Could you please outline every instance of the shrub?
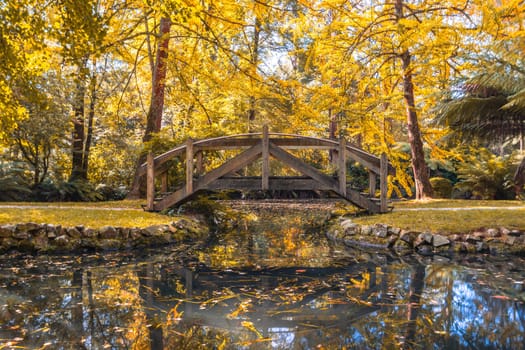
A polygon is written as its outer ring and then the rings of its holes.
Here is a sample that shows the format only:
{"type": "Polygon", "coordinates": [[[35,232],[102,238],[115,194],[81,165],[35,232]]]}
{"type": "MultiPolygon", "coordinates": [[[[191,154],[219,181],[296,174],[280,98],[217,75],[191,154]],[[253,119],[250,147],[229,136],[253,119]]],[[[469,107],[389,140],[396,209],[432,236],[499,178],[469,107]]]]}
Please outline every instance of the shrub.
{"type": "Polygon", "coordinates": [[[512,191],[512,178],[515,166],[511,156],[500,157],[495,155],[487,150],[483,148],[476,150],[474,154],[465,157],[465,161],[459,164],[458,169],[458,176],[459,182],[455,185],[455,189],[464,192],[471,192],[473,197],[481,199],[511,199],[515,197],[512,191]]]}
{"type": "Polygon", "coordinates": [[[441,177],[434,177],[430,179],[435,198],[451,198],[452,194],[453,188],[452,182],[449,179],[441,177]]]}
{"type": "Polygon", "coordinates": [[[25,199],[31,192],[29,185],[25,180],[23,175],[24,169],[18,167],[16,163],[2,163],[0,166],[0,201],[17,201],[25,199]]]}
{"type": "Polygon", "coordinates": [[[81,201],[88,202],[105,200],[103,194],[97,191],[93,185],[87,181],[83,180],[74,180],[74,181],[54,183],[50,181],[46,181],[40,184],[34,189],[33,194],[34,199],[38,201],[46,201],[50,202],[55,201],[81,201]]]}

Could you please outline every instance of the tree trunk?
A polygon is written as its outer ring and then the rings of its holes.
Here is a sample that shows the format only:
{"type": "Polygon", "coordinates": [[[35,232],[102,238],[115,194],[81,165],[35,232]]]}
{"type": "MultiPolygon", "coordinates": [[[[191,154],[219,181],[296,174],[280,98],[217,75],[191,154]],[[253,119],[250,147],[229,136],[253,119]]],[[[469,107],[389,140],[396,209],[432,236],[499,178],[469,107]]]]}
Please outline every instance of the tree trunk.
{"type": "Polygon", "coordinates": [[[95,112],[96,101],[97,97],[96,92],[96,76],[94,72],[91,78],[90,87],[91,98],[89,108],[87,128],[87,133],[84,147],[82,168],[86,175],[88,174],[89,161],[90,147],[91,149],[93,131],[93,127],[95,112]]]}
{"type": "MultiPolygon", "coordinates": [[[[152,91],[149,112],[148,110],[146,128],[143,138],[144,143],[150,141],[153,134],[161,130],[164,101],[165,81],[167,69],[167,64],[170,35],[171,22],[169,18],[163,17],[160,22],[159,37],[156,52],[156,59],[152,75],[152,91]]],[[[139,157],[137,164],[131,190],[128,194],[127,199],[145,198],[145,185],[144,176],[139,176],[140,165],[144,163],[146,159],[146,153],[143,152],[139,157]]]]}
{"type": "MultiPolygon", "coordinates": [[[[261,26],[258,16],[255,19],[254,27],[253,46],[251,54],[251,64],[253,68],[253,75],[256,76],[257,74],[257,67],[259,60],[259,47],[261,26]]],[[[253,94],[249,99],[248,124],[248,133],[252,133],[252,123],[256,117],[256,98],[253,94]]],[[[255,76],[250,78],[252,90],[253,92],[255,76]]]]}
{"type": "MultiPolygon", "coordinates": [[[[411,150],[412,164],[416,191],[415,195],[416,199],[432,198],[433,192],[429,179],[429,172],[425,160],[423,144],[416,111],[411,69],[410,65],[411,57],[409,50],[407,48],[400,56],[402,62],[403,76],[403,91],[406,108],[408,133],[409,142],[411,150]]],[[[403,0],[397,0],[395,5],[397,20],[403,19],[403,0]]]]}
{"type": "Polygon", "coordinates": [[[86,64],[86,59],[83,59],[81,64],[79,65],[79,69],[73,109],[74,109],[72,143],[72,169],[69,181],[79,180],[87,180],[87,173],[83,167],[84,143],[85,132],[84,107],[84,101],[86,90],[84,76],[84,72],[86,64]]]}
{"type": "Polygon", "coordinates": [[[523,192],[523,187],[525,184],[525,156],[524,156],[521,161],[515,173],[513,179],[515,188],[516,198],[516,199],[520,199],[521,195],[522,190],[523,192]]]}

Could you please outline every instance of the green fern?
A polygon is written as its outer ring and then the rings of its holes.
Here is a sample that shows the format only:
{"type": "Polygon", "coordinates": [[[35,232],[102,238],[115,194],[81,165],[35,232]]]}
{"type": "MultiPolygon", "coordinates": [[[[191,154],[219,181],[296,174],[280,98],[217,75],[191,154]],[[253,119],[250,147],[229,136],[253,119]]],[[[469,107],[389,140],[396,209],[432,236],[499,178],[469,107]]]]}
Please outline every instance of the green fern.
{"type": "Polygon", "coordinates": [[[464,162],[458,165],[458,178],[459,182],[455,185],[455,188],[465,192],[471,192],[474,197],[481,199],[513,199],[512,184],[512,176],[514,172],[515,165],[511,156],[501,157],[495,155],[486,149],[483,148],[478,150],[471,150],[472,155],[466,157],[464,162]]]}

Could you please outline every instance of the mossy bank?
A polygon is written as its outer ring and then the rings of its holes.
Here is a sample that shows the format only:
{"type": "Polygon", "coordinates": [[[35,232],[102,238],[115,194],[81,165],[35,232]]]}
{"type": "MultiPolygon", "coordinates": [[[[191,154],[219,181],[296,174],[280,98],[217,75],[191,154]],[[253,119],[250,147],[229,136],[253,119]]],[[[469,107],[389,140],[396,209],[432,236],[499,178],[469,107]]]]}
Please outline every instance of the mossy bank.
{"type": "Polygon", "coordinates": [[[104,226],[100,228],[92,228],[81,226],[65,227],[60,225],[28,223],[0,225],[0,253],[12,251],[18,251],[34,253],[70,252],[74,251],[93,250],[99,251],[108,250],[136,249],[146,247],[173,244],[190,241],[194,242],[207,240],[210,233],[207,223],[195,219],[187,218],[174,218],[167,224],[152,225],[143,228],[133,227],[104,226]]]}
{"type": "Polygon", "coordinates": [[[327,238],[337,243],[341,243],[350,247],[358,247],[372,249],[386,249],[393,250],[401,254],[416,252],[422,255],[463,253],[515,254],[525,255],[525,231],[516,229],[509,229],[504,227],[482,228],[467,232],[447,234],[402,229],[383,224],[364,225],[355,223],[352,218],[340,217],[331,222],[326,231],[327,238]]]}

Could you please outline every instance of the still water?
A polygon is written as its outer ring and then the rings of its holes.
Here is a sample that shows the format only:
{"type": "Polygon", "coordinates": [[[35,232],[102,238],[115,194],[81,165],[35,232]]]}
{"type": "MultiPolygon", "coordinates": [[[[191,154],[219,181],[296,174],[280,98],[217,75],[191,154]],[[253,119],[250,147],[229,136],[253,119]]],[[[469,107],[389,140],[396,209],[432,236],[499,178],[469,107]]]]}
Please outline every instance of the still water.
{"type": "Polygon", "coordinates": [[[0,256],[0,349],[354,349],[525,349],[525,259],[517,257],[503,259],[489,256],[423,257],[412,255],[400,257],[392,253],[373,253],[331,244],[325,240],[321,232],[312,232],[300,217],[286,216],[279,222],[240,229],[225,235],[215,243],[199,248],[189,246],[167,247],[135,252],[95,253],[71,256],[38,256],[8,255],[0,256]]]}

